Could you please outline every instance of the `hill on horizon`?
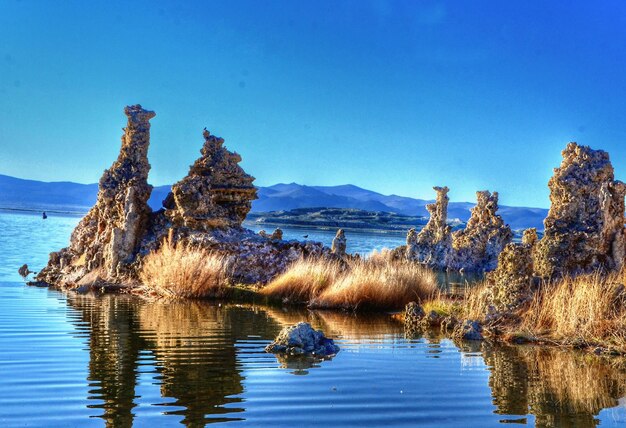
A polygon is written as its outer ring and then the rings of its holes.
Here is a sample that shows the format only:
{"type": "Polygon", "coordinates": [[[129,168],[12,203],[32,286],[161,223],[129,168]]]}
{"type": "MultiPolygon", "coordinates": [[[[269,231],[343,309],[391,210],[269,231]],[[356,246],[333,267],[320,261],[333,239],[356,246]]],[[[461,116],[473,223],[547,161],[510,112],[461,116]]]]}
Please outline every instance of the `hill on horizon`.
{"type": "MultiPolygon", "coordinates": [[[[433,201],[394,195],[385,195],[350,184],[333,186],[308,186],[295,183],[281,183],[270,186],[258,188],[258,199],[252,203],[252,212],[287,211],[300,208],[340,208],[387,212],[410,216],[429,217],[425,206],[433,201]]],[[[82,212],[86,211],[95,203],[99,184],[83,184],[71,182],[46,182],[17,178],[0,174],[0,208],[11,208],[49,210],[60,210],[82,212]]],[[[540,208],[500,206],[499,214],[514,229],[536,227],[541,230],[548,210],[540,208]]],[[[449,202],[448,218],[466,221],[470,215],[470,209],[476,204],[468,202],[449,202]]],[[[154,187],[149,203],[154,210],[160,209],[163,201],[170,189],[169,185],[154,187]]]]}

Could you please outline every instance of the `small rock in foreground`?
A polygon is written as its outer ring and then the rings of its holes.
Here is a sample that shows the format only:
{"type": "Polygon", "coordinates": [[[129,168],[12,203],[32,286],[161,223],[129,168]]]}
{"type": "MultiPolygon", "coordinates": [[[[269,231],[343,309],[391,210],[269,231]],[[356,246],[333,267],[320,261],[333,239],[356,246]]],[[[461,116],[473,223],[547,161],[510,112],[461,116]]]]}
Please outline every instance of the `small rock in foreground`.
{"type": "Polygon", "coordinates": [[[301,322],[292,326],[283,328],[279,334],[273,342],[265,348],[265,352],[293,355],[300,355],[309,354],[321,356],[328,356],[333,355],[339,352],[339,347],[335,345],[333,340],[325,337],[323,332],[313,329],[309,323],[301,322]]]}

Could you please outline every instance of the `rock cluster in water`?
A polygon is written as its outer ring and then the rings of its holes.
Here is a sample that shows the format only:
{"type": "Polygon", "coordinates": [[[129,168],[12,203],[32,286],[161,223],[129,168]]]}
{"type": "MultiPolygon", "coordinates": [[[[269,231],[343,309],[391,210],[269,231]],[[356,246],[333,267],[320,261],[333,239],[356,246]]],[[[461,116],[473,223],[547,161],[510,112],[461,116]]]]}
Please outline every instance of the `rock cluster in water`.
{"type": "Polygon", "coordinates": [[[589,272],[596,270],[616,270],[622,267],[625,255],[624,212],[624,199],[626,192],[626,185],[620,181],[616,181],[608,153],[570,142],[562,153],[563,159],[560,167],[555,168],[553,176],[549,182],[551,206],[544,224],[544,236],[538,244],[535,252],[534,265],[537,275],[548,278],[562,275],[589,272]]]}
{"type": "Polygon", "coordinates": [[[426,206],[431,215],[428,223],[418,234],[414,229],[410,230],[407,236],[406,255],[407,259],[417,261],[439,269],[451,268],[456,270],[473,271],[488,271],[496,268],[498,255],[511,240],[514,234],[497,213],[498,207],[498,192],[481,191],[477,192],[477,204],[471,211],[471,216],[464,230],[451,232],[451,228],[447,223],[448,187],[434,187],[437,194],[436,203],[426,206]]]}
{"type": "Polygon", "coordinates": [[[291,356],[297,356],[310,354],[320,356],[330,356],[336,354],[340,350],[338,346],[334,344],[334,341],[325,337],[323,332],[313,329],[309,323],[303,322],[296,323],[298,324],[283,328],[274,341],[265,348],[266,352],[284,354],[291,356]]]}
{"type": "Polygon", "coordinates": [[[173,186],[164,203],[165,208],[153,213],[147,203],[152,189],[147,180],[150,167],[147,156],[150,134],[150,120],[156,114],[136,105],[125,108],[128,121],[122,140],[122,146],[118,159],[104,174],[100,181],[97,202],[72,233],[69,247],[51,254],[48,265],[40,273],[36,279],[55,285],[74,286],[111,282],[132,283],[136,281],[142,258],[152,251],[156,251],[168,235],[175,242],[188,243],[231,256],[232,280],[247,283],[264,283],[285,270],[288,265],[300,257],[327,254],[331,251],[320,243],[312,242],[282,241],[282,231],[277,230],[270,236],[261,236],[241,226],[251,207],[251,203],[256,197],[256,190],[252,183],[254,179],[239,166],[240,156],[227,150],[223,145],[224,141],[205,130],[201,156],[191,167],[188,175],[173,186]]]}

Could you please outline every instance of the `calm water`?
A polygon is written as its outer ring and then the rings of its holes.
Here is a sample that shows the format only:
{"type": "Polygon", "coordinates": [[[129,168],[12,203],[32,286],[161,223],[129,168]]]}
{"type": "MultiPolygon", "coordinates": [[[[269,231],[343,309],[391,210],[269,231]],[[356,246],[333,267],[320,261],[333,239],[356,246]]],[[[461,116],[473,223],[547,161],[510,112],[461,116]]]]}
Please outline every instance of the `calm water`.
{"type": "Polygon", "coordinates": [[[221,305],[193,302],[148,302],[127,296],[66,294],[22,285],[15,271],[24,260],[34,267],[43,265],[49,251],[64,245],[77,218],[49,218],[45,223],[35,216],[0,213],[0,408],[0,426],[202,426],[209,423],[229,422],[251,426],[385,426],[486,427],[508,424],[575,427],[626,425],[626,370],[618,369],[618,362],[569,351],[531,347],[498,347],[487,344],[457,344],[436,336],[405,338],[402,327],[385,316],[358,317],[334,312],[287,311],[249,305],[221,305]],[[343,350],[329,361],[284,361],[262,351],[282,327],[306,319],[335,339],[343,350]]]}
{"type": "MultiPolygon", "coordinates": [[[[369,253],[373,250],[381,250],[385,248],[395,248],[406,243],[406,233],[391,232],[371,233],[367,233],[355,231],[346,231],[347,247],[347,253],[358,253],[364,255],[369,253]]],[[[282,227],[284,240],[311,240],[321,242],[327,246],[330,246],[337,231],[336,229],[310,229],[302,228],[282,227]]],[[[270,233],[274,230],[272,228],[252,222],[246,222],[245,226],[257,232],[263,229],[270,233]]]]}

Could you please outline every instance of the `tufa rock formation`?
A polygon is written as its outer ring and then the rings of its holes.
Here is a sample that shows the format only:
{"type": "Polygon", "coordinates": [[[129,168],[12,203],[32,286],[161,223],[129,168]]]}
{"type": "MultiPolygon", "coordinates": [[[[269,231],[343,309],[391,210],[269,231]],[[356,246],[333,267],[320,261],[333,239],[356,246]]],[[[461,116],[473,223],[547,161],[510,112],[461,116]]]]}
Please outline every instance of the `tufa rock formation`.
{"type": "Polygon", "coordinates": [[[624,183],[615,180],[614,173],[608,153],[570,142],[562,153],[563,159],[560,167],[555,168],[553,177],[549,180],[551,207],[544,223],[545,229],[544,236],[538,244],[534,256],[535,274],[545,278],[557,277],[566,274],[576,274],[598,270],[616,270],[622,267],[625,255],[624,216],[624,200],[626,189],[624,183]]]}
{"type": "Polygon", "coordinates": [[[128,121],[118,159],[103,175],[96,204],[81,221],[72,234],[69,247],[51,254],[48,266],[39,273],[37,280],[50,284],[69,287],[110,283],[136,284],[143,256],[158,249],[168,235],[173,244],[182,243],[214,251],[229,257],[229,277],[233,282],[264,283],[281,273],[294,261],[303,257],[328,255],[331,250],[316,242],[282,241],[282,232],[279,228],[271,235],[255,233],[240,226],[251,207],[251,201],[256,198],[256,190],[252,183],[253,179],[239,166],[240,156],[225,150],[222,139],[212,136],[205,129],[202,155],[191,167],[188,175],[176,184],[164,202],[165,209],[153,213],[147,204],[152,188],[147,182],[150,166],[147,159],[150,126],[149,121],[155,114],[136,105],[125,108],[128,121]]]}
{"type": "Polygon", "coordinates": [[[533,271],[533,253],[537,238],[536,228],[525,230],[521,243],[509,243],[498,257],[498,265],[495,271],[491,272],[487,278],[489,284],[488,297],[491,304],[497,311],[501,312],[514,309],[531,296],[531,289],[534,280],[533,271]]]}
{"type": "Polygon", "coordinates": [[[211,230],[215,228],[225,228],[240,227],[251,208],[251,203],[256,197],[257,190],[252,184],[254,178],[246,173],[239,165],[242,156],[227,150],[223,145],[224,140],[212,135],[205,129],[203,133],[205,141],[201,152],[202,156],[190,167],[189,174],[180,181],[172,186],[172,190],[164,202],[167,216],[175,226],[188,228],[194,230],[211,230]]]}
{"type": "Polygon", "coordinates": [[[507,244],[512,240],[513,234],[509,226],[505,224],[501,217],[496,214],[498,207],[498,192],[477,191],[477,205],[471,209],[471,216],[467,223],[466,228],[452,234],[452,255],[448,266],[457,270],[474,271],[489,271],[496,268],[498,256],[507,244]]]}
{"type": "Polygon", "coordinates": [[[427,264],[432,267],[443,268],[447,266],[451,248],[451,228],[447,223],[447,214],[449,199],[447,195],[449,191],[449,187],[436,187],[432,188],[437,192],[436,202],[432,204],[428,204],[426,207],[430,214],[429,220],[425,227],[417,234],[414,228],[410,230],[407,236],[406,251],[407,259],[421,262],[427,264]]]}
{"type": "Polygon", "coordinates": [[[342,257],[346,255],[347,242],[344,231],[343,229],[339,229],[336,234],[332,241],[331,252],[336,255],[342,257]]]}
{"type": "Polygon", "coordinates": [[[90,272],[92,279],[116,280],[127,274],[141,239],[145,231],[151,210],[147,203],[153,188],[147,182],[150,165],[147,158],[150,134],[150,125],[149,120],[155,116],[154,112],[145,110],[139,105],[125,107],[125,114],[129,119],[122,138],[122,146],[117,160],[103,175],[99,183],[99,191],[96,204],[82,220],[72,233],[69,247],[50,255],[49,265],[39,274],[38,279],[53,283],[62,282],[77,283],[90,272]]]}
{"type": "Polygon", "coordinates": [[[273,233],[269,236],[270,239],[275,240],[282,240],[283,238],[283,232],[280,228],[276,228],[273,233]]]}
{"type": "Polygon", "coordinates": [[[325,337],[323,332],[313,329],[309,323],[303,322],[296,323],[298,324],[283,328],[274,341],[265,348],[266,353],[274,353],[285,354],[289,356],[298,356],[307,354],[311,354],[323,357],[337,354],[340,350],[338,346],[334,344],[334,341],[325,337]]]}

